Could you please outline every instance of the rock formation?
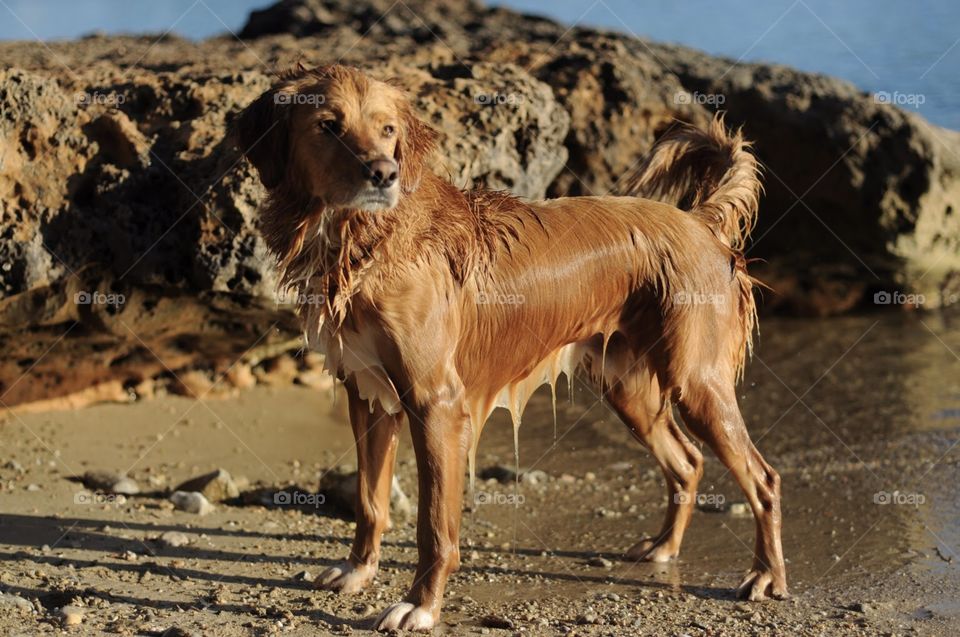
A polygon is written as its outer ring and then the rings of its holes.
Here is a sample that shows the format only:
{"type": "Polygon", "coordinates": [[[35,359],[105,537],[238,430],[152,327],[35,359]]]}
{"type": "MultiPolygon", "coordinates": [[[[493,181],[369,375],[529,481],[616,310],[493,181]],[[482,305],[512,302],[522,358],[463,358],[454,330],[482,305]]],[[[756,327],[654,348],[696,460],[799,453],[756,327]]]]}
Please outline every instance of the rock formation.
{"type": "Polygon", "coordinates": [[[230,34],[194,43],[171,37],[91,37],[69,42],[0,44],[6,70],[0,72],[0,345],[7,354],[0,363],[0,407],[110,384],[122,394],[150,378],[200,366],[216,375],[237,361],[297,347],[296,319],[275,292],[275,268],[257,228],[257,208],[265,193],[228,132],[239,110],[270,85],[272,72],[299,61],[307,65],[338,61],[363,66],[406,85],[421,115],[442,133],[437,167],[462,187],[483,186],[509,190],[527,198],[617,192],[619,180],[675,120],[704,124],[719,107],[731,125],[743,126],[766,170],[766,191],[749,256],[759,259],[752,269],[775,288],[764,294],[764,309],[803,314],[832,314],[871,305],[875,291],[922,293],[923,307],[934,308],[960,299],[960,133],[937,128],[918,116],[881,103],[843,81],[777,66],[743,64],[619,34],[576,28],[472,2],[285,0],[252,15],[238,38],[230,34]]]}

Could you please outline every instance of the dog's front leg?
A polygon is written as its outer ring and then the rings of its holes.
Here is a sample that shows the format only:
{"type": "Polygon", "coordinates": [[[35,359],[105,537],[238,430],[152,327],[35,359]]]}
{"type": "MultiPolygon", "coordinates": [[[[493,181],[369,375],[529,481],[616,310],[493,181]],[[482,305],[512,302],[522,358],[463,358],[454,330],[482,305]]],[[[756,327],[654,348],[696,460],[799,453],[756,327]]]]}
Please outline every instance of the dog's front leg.
{"type": "Polygon", "coordinates": [[[417,400],[409,415],[412,438],[417,460],[419,489],[417,539],[419,558],[414,581],[404,601],[390,606],[381,614],[376,623],[377,630],[431,630],[439,618],[445,586],[449,575],[460,567],[459,538],[466,457],[470,438],[470,425],[464,403],[462,384],[457,381],[447,383],[440,389],[428,392],[428,401],[417,406],[417,400]]]}
{"type": "Polygon", "coordinates": [[[320,587],[347,593],[359,592],[373,581],[378,569],[382,533],[389,523],[390,492],[398,441],[398,434],[404,414],[387,414],[377,402],[372,409],[368,401],[361,399],[353,382],[349,380],[345,383],[348,396],[350,417],[357,450],[358,472],[356,503],[356,526],[354,542],[348,560],[330,567],[318,579],[320,587]]]}

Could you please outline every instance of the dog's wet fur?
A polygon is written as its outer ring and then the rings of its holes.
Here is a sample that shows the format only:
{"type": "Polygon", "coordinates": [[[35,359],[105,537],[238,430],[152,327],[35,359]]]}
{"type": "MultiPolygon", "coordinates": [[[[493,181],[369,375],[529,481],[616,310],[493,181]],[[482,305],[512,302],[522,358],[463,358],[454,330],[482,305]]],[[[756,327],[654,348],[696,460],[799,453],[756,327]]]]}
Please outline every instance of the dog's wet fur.
{"type": "Polygon", "coordinates": [[[510,409],[517,420],[530,394],[542,384],[584,369],[633,434],[657,459],[668,483],[668,512],[660,532],[629,547],[627,559],[662,562],[676,557],[693,510],[703,457],[672,415],[676,404],[687,432],[709,445],[742,487],[756,519],[755,561],[737,591],[752,600],[788,596],[781,542],[780,477],[751,443],[737,404],[735,387],[749,354],[755,323],[754,286],[741,250],[756,213],[760,189],[757,165],[740,133],[729,133],[718,117],[705,131],[681,126],[662,136],[645,162],[625,180],[625,196],[578,197],[528,203],[502,192],[458,189],[429,168],[439,135],[419,118],[401,88],[351,67],[335,66],[291,70],[243,112],[238,122],[238,145],[258,171],[270,195],[262,213],[262,230],[280,265],[282,284],[296,292],[308,344],[325,355],[328,367],[346,386],[359,466],[356,537],[347,560],[320,576],[323,587],[354,593],[372,583],[377,572],[399,430],[408,421],[419,469],[418,566],[408,595],[379,615],[375,628],[429,630],[438,622],[446,580],[459,566],[459,532],[464,484],[484,422],[496,405],[510,409]]]}

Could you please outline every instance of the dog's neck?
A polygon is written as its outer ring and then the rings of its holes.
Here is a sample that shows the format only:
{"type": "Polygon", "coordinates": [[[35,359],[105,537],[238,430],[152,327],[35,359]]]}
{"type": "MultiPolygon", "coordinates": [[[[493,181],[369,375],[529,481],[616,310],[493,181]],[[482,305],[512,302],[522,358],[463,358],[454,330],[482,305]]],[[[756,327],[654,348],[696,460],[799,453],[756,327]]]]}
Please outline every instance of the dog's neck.
{"type": "Polygon", "coordinates": [[[295,185],[282,186],[273,191],[263,213],[261,227],[269,248],[276,255],[280,273],[280,287],[293,293],[299,299],[307,299],[314,304],[320,303],[320,313],[299,305],[302,314],[314,314],[312,322],[338,329],[347,317],[351,300],[358,291],[365,276],[377,262],[380,255],[390,253],[392,259],[402,261],[416,256],[417,252],[428,249],[417,240],[428,235],[432,210],[436,205],[438,188],[457,189],[434,174],[425,174],[419,188],[402,196],[397,206],[391,210],[370,212],[354,209],[331,208],[318,199],[296,195],[303,189],[295,185]]]}

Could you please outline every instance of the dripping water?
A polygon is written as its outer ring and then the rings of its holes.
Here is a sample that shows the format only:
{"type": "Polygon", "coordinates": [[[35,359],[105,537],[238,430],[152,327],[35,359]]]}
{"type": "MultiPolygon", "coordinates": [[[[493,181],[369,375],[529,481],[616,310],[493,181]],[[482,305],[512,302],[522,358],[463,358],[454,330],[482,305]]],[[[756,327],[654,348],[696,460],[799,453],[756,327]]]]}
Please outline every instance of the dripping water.
{"type": "Polygon", "coordinates": [[[604,381],[606,352],[610,337],[605,331],[603,337],[601,359],[601,367],[599,377],[599,389],[600,393],[599,402],[602,404],[604,400],[605,386],[604,381]]]}
{"type": "Polygon", "coordinates": [[[476,453],[477,443],[475,437],[468,451],[468,487],[467,500],[469,508],[472,510],[476,501],[475,497],[476,463],[476,453]]]}
{"type": "Polygon", "coordinates": [[[514,404],[513,408],[511,411],[513,426],[514,464],[515,462],[515,482],[514,486],[515,504],[519,508],[519,490],[520,474],[519,451],[519,431],[521,420],[519,408],[519,404],[514,404]]]}
{"type": "Polygon", "coordinates": [[[555,377],[550,380],[549,384],[551,392],[551,396],[553,419],[553,442],[556,446],[558,435],[557,410],[557,401],[556,382],[555,377]]]}

